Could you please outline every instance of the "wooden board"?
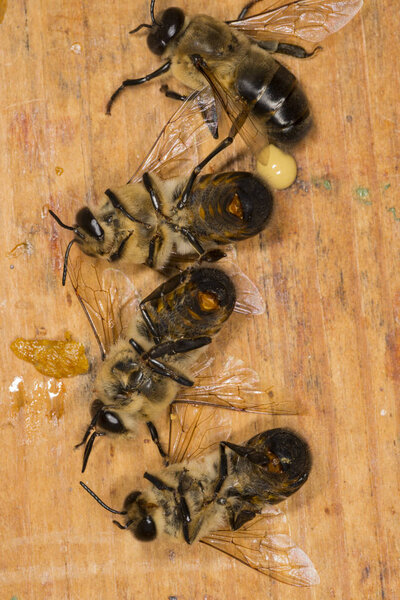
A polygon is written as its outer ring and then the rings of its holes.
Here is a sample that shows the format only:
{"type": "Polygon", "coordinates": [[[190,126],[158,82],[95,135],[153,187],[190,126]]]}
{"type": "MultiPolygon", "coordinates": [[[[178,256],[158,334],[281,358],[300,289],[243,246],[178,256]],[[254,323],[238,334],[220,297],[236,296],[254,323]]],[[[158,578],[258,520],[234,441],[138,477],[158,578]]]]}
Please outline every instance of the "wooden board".
{"type": "MultiPolygon", "coordinates": [[[[9,2],[0,31],[0,78],[1,268],[0,330],[2,343],[1,446],[1,526],[0,593],[5,600],[68,599],[191,600],[334,599],[394,599],[398,597],[399,521],[398,412],[400,369],[400,296],[399,257],[400,206],[397,192],[399,155],[398,44],[398,15],[390,0],[367,4],[353,23],[324,43],[325,51],[311,61],[287,60],[311,99],[317,127],[295,151],[300,173],[294,187],[276,194],[276,209],[271,226],[264,234],[238,247],[237,262],[263,292],[267,313],[241,320],[219,339],[214,352],[245,358],[279,399],[289,398],[304,409],[299,417],[240,417],[233,422],[237,442],[278,423],[302,431],[313,449],[314,463],[310,481],[285,506],[294,540],[310,555],[319,572],[322,584],[312,589],[291,588],[263,576],[201,544],[188,548],[166,543],[141,545],[112,525],[110,517],[79,488],[81,453],[73,450],[85,430],[98,355],[95,342],[70,287],[61,289],[62,254],[69,237],[49,219],[48,206],[72,223],[77,209],[109,187],[126,181],[177,104],[160,96],[158,81],[127,92],[110,117],[104,116],[105,103],[116,86],[126,77],[144,74],[159,65],[146,49],[143,35],[129,37],[128,30],[148,19],[148,3],[113,1],[16,0],[9,2]],[[85,343],[94,366],[91,375],[58,382],[46,378],[11,353],[8,344],[18,336],[62,339],[67,330],[85,343]]],[[[137,443],[100,441],[85,478],[106,502],[119,508],[128,492],[143,485],[140,474],[160,463],[144,430],[137,443]]],[[[233,18],[242,6],[234,0],[211,4],[201,0],[195,4],[175,2],[190,11],[206,11],[224,19],[233,18]]],[[[149,292],[155,280],[150,272],[126,270],[141,293],[149,292]]],[[[251,168],[251,158],[236,164],[251,168]]]]}

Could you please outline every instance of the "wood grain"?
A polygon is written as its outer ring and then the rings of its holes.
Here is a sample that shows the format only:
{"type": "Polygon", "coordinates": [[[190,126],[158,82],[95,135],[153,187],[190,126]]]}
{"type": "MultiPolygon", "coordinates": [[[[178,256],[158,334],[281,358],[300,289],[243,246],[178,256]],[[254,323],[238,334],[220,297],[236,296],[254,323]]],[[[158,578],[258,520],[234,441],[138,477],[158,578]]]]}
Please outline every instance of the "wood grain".
{"type": "MultiPolygon", "coordinates": [[[[325,51],[311,61],[286,61],[301,80],[314,108],[316,128],[296,151],[300,174],[293,188],[276,194],[276,210],[269,230],[238,248],[238,263],[262,291],[268,309],[264,315],[238,319],[217,342],[215,352],[244,357],[279,399],[289,398],[304,409],[299,417],[237,417],[233,423],[236,441],[276,424],[285,424],[303,432],[313,448],[314,468],[308,484],[285,505],[293,537],[310,556],[320,573],[321,585],[310,590],[291,588],[263,576],[200,544],[190,548],[164,544],[141,545],[112,525],[110,516],[91,501],[79,487],[81,454],[72,450],[85,429],[98,355],[95,342],[70,288],[60,288],[63,253],[68,237],[48,217],[49,206],[71,223],[78,207],[128,178],[177,104],[159,95],[157,82],[126,92],[110,118],[104,115],[105,102],[122,79],[151,71],[158,62],[146,50],[143,36],[128,36],[128,30],[148,18],[148,3],[64,0],[9,1],[0,30],[0,159],[2,295],[0,301],[0,330],[2,342],[1,447],[1,528],[0,587],[2,599],[51,599],[207,600],[318,599],[398,599],[399,395],[400,367],[400,206],[397,191],[400,148],[398,86],[399,17],[390,1],[368,2],[351,24],[324,43],[325,51]],[[66,330],[85,343],[94,366],[91,375],[58,382],[48,379],[12,355],[8,344],[18,336],[62,339],[66,330]]],[[[143,430],[139,443],[100,441],[85,479],[107,503],[120,508],[126,493],[142,485],[141,473],[159,461],[143,430]]],[[[147,270],[127,270],[141,294],[150,291],[155,279],[147,270]]],[[[233,0],[212,4],[212,15],[227,19],[238,13],[241,6],[233,0]]],[[[210,3],[200,0],[195,4],[176,2],[190,11],[211,12],[210,3]]],[[[239,166],[251,167],[251,159],[244,159],[239,166]]]]}

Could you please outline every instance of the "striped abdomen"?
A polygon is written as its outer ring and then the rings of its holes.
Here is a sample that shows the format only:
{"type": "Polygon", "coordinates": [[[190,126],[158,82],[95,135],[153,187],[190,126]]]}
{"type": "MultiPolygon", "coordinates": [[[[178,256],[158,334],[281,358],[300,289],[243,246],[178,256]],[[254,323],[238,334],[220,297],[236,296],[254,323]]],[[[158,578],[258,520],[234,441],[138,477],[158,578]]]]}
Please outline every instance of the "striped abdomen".
{"type": "Polygon", "coordinates": [[[272,195],[266,184],[252,174],[245,172],[229,172],[215,175],[206,175],[200,178],[192,190],[188,206],[188,221],[197,238],[203,241],[211,241],[222,244],[249,238],[263,230],[267,223],[271,214],[273,203],[272,195]]]}
{"type": "Polygon", "coordinates": [[[295,76],[285,67],[269,55],[267,51],[259,48],[255,52],[250,54],[248,58],[241,63],[236,74],[236,88],[240,95],[249,102],[254,103],[253,111],[254,115],[264,122],[270,140],[285,143],[294,143],[302,139],[309,130],[312,123],[308,101],[295,76]]]}
{"type": "Polygon", "coordinates": [[[146,309],[159,334],[162,339],[173,339],[203,336],[212,336],[217,333],[232,312],[236,301],[236,291],[231,279],[220,269],[209,267],[193,267],[170,279],[154,291],[151,298],[146,304],[146,309]]]}

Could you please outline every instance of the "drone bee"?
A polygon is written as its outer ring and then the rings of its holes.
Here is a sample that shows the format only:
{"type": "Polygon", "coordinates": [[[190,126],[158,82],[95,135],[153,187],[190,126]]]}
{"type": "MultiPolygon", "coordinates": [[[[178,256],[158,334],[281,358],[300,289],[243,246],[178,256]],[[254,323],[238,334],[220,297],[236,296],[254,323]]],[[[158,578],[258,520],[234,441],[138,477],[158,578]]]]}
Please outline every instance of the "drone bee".
{"type": "MultiPolygon", "coordinates": [[[[243,104],[248,105],[254,126],[264,136],[280,144],[295,143],[305,136],[311,125],[311,114],[307,99],[294,75],[274,58],[272,54],[282,54],[300,58],[310,58],[320,49],[315,44],[342,27],[360,10],[363,0],[347,0],[340,2],[300,0],[277,0],[269,8],[254,16],[246,17],[249,8],[261,0],[253,0],[243,9],[236,20],[223,22],[206,15],[186,16],[180,8],[172,7],[165,10],[155,18],[154,13],[155,0],[150,1],[151,24],[143,23],[130,33],[136,32],[145,27],[150,29],[146,40],[150,51],[165,61],[159,69],[139,79],[128,79],[114,92],[107,105],[108,115],[116,98],[125,87],[139,85],[170,71],[175,78],[191,89],[199,89],[208,83],[215,97],[231,118],[235,119],[243,104]],[[304,41],[314,44],[310,51],[303,47],[304,41]]],[[[183,97],[167,90],[167,94],[178,99],[183,97]]]]}
{"type": "MultiPolygon", "coordinates": [[[[196,459],[185,456],[183,461],[172,464],[155,474],[145,473],[144,477],[152,486],[144,491],[133,491],[126,497],[122,511],[111,509],[106,505],[81,481],[82,486],[106,509],[125,517],[125,524],[114,521],[120,528],[130,530],[137,540],[148,542],[165,537],[190,544],[200,541],[211,546],[272,577],[293,585],[311,586],[319,582],[319,577],[307,556],[277,526],[274,533],[278,533],[280,543],[275,545],[272,527],[283,514],[273,506],[296,492],[307,481],[311,468],[311,454],[307,443],[299,436],[288,429],[278,428],[262,432],[240,445],[225,441],[219,443],[219,448],[205,455],[198,454],[196,459]]],[[[208,421],[196,416],[195,427],[188,432],[191,436],[200,422],[209,426],[208,421]]],[[[187,435],[182,442],[187,445],[187,435]]]]}
{"type": "MultiPolygon", "coordinates": [[[[224,245],[256,235],[265,228],[270,218],[273,204],[272,194],[265,182],[255,175],[245,172],[234,172],[200,175],[201,171],[211,159],[229,145],[242,125],[244,114],[238,118],[229,135],[199,164],[193,169],[190,177],[182,177],[184,165],[192,162],[193,144],[198,149],[206,140],[205,131],[207,127],[198,113],[199,102],[202,102],[202,93],[194,93],[180,108],[167,123],[146,159],[126,185],[106,190],[103,204],[97,209],[82,208],[76,215],[76,224],[72,226],[65,225],[51,209],[50,213],[60,226],[73,231],[75,236],[67,248],[64,261],[63,284],[65,284],[70,248],[75,241],[85,254],[121,264],[144,264],[157,270],[164,270],[173,255],[203,254],[212,247],[224,245]],[[162,179],[166,172],[168,179],[162,179]]],[[[201,104],[203,112],[209,105],[209,100],[201,104]]]]}
{"type": "MultiPolygon", "coordinates": [[[[121,271],[106,269],[102,277],[93,265],[80,262],[77,270],[71,262],[70,278],[77,297],[86,314],[100,348],[102,362],[95,381],[95,399],[91,406],[92,418],[80,445],[85,444],[83,463],[84,471],[95,440],[99,436],[132,438],[136,436],[139,424],[146,424],[161,455],[165,458],[165,453],[159,441],[157,430],[153,423],[172,402],[207,404],[244,412],[293,414],[292,406],[275,406],[261,391],[255,374],[250,370],[227,362],[221,375],[209,378],[201,375],[202,385],[198,380],[194,386],[192,378],[207,368],[208,361],[202,366],[199,356],[229,317],[233,310],[242,314],[255,314],[263,311],[258,292],[240,271],[227,275],[228,266],[224,264],[224,270],[209,263],[193,266],[166,281],[140,302],[138,311],[131,308],[132,286],[130,281],[121,271]]],[[[205,255],[211,260],[218,258],[218,250],[205,255]]]]}

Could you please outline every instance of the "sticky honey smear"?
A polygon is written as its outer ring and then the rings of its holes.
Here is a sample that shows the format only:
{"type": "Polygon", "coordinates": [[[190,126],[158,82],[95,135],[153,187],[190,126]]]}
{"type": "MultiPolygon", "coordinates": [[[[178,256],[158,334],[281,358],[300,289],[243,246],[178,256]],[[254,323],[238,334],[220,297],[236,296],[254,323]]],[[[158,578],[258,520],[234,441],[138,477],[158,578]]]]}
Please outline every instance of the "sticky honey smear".
{"type": "Polygon", "coordinates": [[[33,364],[38,371],[44,375],[58,379],[87,373],[89,369],[89,364],[85,354],[84,346],[80,343],[72,340],[68,337],[65,341],[47,340],[26,340],[22,338],[17,338],[10,346],[11,350],[15,353],[18,358],[25,360],[33,364]]]}
{"type": "Polygon", "coordinates": [[[11,422],[20,416],[20,412],[23,416],[25,425],[25,434],[22,443],[27,444],[43,435],[43,417],[56,426],[65,413],[65,396],[66,392],[64,383],[56,380],[52,378],[45,381],[30,381],[29,386],[25,386],[22,376],[16,376],[9,387],[10,399],[10,412],[11,422]]]}
{"type": "Polygon", "coordinates": [[[2,23],[4,18],[7,7],[7,0],[0,0],[0,24],[2,23]]]}
{"type": "Polygon", "coordinates": [[[295,159],[291,155],[284,152],[272,144],[263,149],[257,157],[257,172],[269,185],[275,189],[281,190],[290,187],[295,181],[297,174],[297,165],[295,159]]]}

